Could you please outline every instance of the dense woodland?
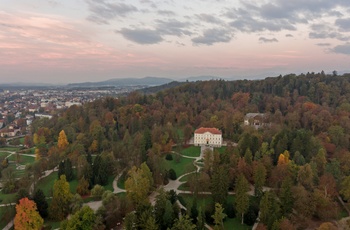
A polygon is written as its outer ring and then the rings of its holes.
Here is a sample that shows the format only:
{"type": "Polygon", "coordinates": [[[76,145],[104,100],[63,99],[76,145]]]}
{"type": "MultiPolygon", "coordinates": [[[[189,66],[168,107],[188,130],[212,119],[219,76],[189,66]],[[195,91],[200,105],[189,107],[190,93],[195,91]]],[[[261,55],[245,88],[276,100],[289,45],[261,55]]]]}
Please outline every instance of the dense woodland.
{"type": "MultiPolygon", "coordinates": [[[[135,92],[121,98],[105,98],[80,106],[73,106],[50,119],[37,119],[32,125],[32,136],[25,139],[26,146],[36,146],[37,161],[28,169],[29,174],[17,181],[9,180],[5,188],[10,192],[28,188],[33,180],[38,179],[44,170],[51,169],[58,165],[63,189],[65,181],[75,176],[79,179],[79,195],[102,194],[98,185],[106,185],[108,176],[128,172],[125,186],[128,191],[126,198],[103,194],[103,207],[95,214],[86,208],[71,209],[74,195],[68,194],[65,200],[55,200],[55,194],[46,214],[57,220],[64,220],[69,213],[75,213],[71,219],[62,223],[65,229],[78,229],[73,221],[79,222],[79,215],[88,214],[93,229],[109,229],[121,221],[127,229],[204,229],[204,221],[218,229],[222,228],[220,220],[226,216],[236,216],[249,225],[253,225],[260,211],[260,223],[257,229],[304,229],[309,228],[329,229],[340,227],[336,222],[345,206],[349,208],[350,196],[350,75],[326,75],[322,72],[304,74],[297,76],[293,74],[259,80],[249,80],[229,81],[219,80],[191,82],[149,95],[135,92]],[[164,156],[174,148],[185,148],[195,129],[201,127],[215,127],[222,130],[224,139],[229,142],[225,153],[209,152],[205,156],[203,170],[189,179],[189,186],[195,197],[203,191],[210,191],[214,202],[203,210],[198,210],[194,204],[187,213],[179,216],[180,209],[175,205],[176,194],[160,191],[155,206],[151,206],[147,198],[150,193],[168,182],[169,173],[161,165],[164,156]],[[244,114],[253,112],[267,113],[270,125],[259,130],[243,125],[244,114]],[[235,192],[235,203],[226,202],[230,192],[235,192]],[[254,186],[254,195],[250,199],[246,194],[254,186]],[[76,175],[72,175],[72,168],[76,168],[76,175]],[[97,155],[93,161],[91,155],[97,155]],[[132,181],[140,183],[135,185],[132,181]]],[[[6,172],[3,168],[3,177],[6,172]]]]}

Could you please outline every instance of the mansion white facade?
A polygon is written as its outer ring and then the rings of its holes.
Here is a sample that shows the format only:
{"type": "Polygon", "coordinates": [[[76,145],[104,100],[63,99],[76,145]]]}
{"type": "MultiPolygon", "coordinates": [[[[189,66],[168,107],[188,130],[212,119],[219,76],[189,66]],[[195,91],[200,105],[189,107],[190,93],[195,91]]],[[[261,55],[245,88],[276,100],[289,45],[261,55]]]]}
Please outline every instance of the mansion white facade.
{"type": "Polygon", "coordinates": [[[204,128],[202,127],[194,131],[194,145],[196,146],[200,146],[205,145],[215,147],[221,147],[222,145],[222,132],[216,128],[204,128]]]}

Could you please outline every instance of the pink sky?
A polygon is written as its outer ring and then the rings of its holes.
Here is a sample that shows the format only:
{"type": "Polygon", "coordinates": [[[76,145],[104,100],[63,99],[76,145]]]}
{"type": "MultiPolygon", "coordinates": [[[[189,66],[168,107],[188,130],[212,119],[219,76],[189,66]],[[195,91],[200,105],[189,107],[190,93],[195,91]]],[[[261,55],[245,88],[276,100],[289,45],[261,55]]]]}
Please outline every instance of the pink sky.
{"type": "Polygon", "coordinates": [[[88,81],[97,81],[115,78],[156,76],[176,79],[202,75],[210,75],[237,79],[272,76],[290,73],[313,72],[327,71],[350,72],[350,2],[345,0],[310,0],[306,3],[300,0],[289,2],[283,0],[263,1],[258,6],[255,1],[195,0],[190,2],[181,0],[177,1],[143,0],[115,1],[80,0],[74,1],[62,0],[36,1],[14,0],[3,0],[0,16],[0,83],[21,82],[66,83],[88,81]]]}

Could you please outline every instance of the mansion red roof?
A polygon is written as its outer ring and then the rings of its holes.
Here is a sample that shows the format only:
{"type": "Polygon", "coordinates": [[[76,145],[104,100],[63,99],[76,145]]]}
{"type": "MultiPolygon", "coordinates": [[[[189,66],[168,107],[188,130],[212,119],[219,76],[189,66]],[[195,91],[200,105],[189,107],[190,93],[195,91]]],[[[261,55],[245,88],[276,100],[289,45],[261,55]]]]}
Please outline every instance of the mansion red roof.
{"type": "Polygon", "coordinates": [[[206,128],[202,127],[195,130],[196,135],[197,134],[202,134],[206,132],[209,132],[213,134],[222,134],[222,133],[219,129],[215,128],[206,128]]]}

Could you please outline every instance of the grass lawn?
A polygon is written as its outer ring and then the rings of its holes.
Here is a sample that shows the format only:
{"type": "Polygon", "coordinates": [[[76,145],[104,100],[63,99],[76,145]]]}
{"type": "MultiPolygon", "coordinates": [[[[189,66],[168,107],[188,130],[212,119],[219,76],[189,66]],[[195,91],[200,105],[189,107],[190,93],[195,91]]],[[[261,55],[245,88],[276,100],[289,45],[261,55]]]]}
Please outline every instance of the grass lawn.
{"type": "Polygon", "coordinates": [[[9,222],[9,221],[13,219],[15,215],[15,206],[10,206],[8,207],[0,207],[0,229],[3,229],[9,222]]]}
{"type": "Polygon", "coordinates": [[[125,189],[125,182],[127,175],[126,173],[123,173],[119,178],[117,182],[117,186],[122,189],[125,189]]]}
{"type": "Polygon", "coordinates": [[[199,146],[190,146],[190,147],[182,149],[180,153],[183,155],[193,157],[199,157],[200,155],[200,151],[201,151],[199,146]]]}
{"type": "Polygon", "coordinates": [[[226,149],[226,146],[223,146],[219,148],[214,148],[214,152],[216,150],[221,154],[225,153],[226,149]]]}
{"type": "Polygon", "coordinates": [[[58,229],[60,226],[61,221],[60,223],[60,221],[56,222],[49,220],[45,219],[44,221],[44,225],[47,226],[51,226],[51,229],[58,229]]]}
{"type": "Polygon", "coordinates": [[[243,224],[243,226],[238,218],[226,218],[224,222],[224,229],[228,229],[241,230],[247,230],[251,229],[251,226],[250,226],[243,224]]]}
{"type": "Polygon", "coordinates": [[[53,195],[51,194],[54,183],[58,178],[58,172],[53,172],[48,176],[42,179],[37,183],[36,188],[38,189],[42,189],[46,197],[50,197],[53,195]]]}
{"type": "Polygon", "coordinates": [[[194,165],[193,164],[194,159],[192,159],[181,157],[180,158],[179,162],[176,161],[176,157],[175,154],[172,154],[173,158],[173,160],[169,161],[164,159],[164,166],[166,170],[174,169],[176,173],[177,178],[178,177],[188,172],[194,171],[196,169],[194,165]]]}
{"type": "Polygon", "coordinates": [[[194,174],[189,174],[183,177],[178,181],[182,182],[187,182],[191,175],[192,175],[194,174]]]}
{"type": "MultiPolygon", "coordinates": [[[[20,155],[19,162],[19,164],[23,164],[24,165],[32,163],[35,161],[35,157],[28,156],[22,155],[20,155]]],[[[16,154],[11,155],[8,159],[10,160],[8,161],[16,161],[16,154]]]]}
{"type": "Polygon", "coordinates": [[[70,190],[72,194],[75,194],[76,193],[76,189],[78,185],[78,181],[75,177],[75,179],[69,182],[70,186],[70,190]]]}
{"type": "Polygon", "coordinates": [[[15,152],[20,150],[20,148],[16,147],[2,147],[1,149],[0,147],[0,151],[10,151],[15,152]]]}
{"type": "Polygon", "coordinates": [[[24,144],[24,139],[26,138],[22,137],[20,139],[20,143],[23,144],[24,144]]]}
{"type": "Polygon", "coordinates": [[[8,156],[9,155],[11,154],[7,152],[0,152],[0,158],[4,158],[8,156]]]}
{"type": "Polygon", "coordinates": [[[115,178],[115,176],[110,176],[108,177],[108,181],[107,185],[103,186],[105,189],[105,190],[109,190],[113,192],[114,190],[113,186],[113,182],[115,178]]]}
{"type": "Polygon", "coordinates": [[[0,193],[0,198],[2,201],[1,200],[0,204],[5,204],[12,203],[16,201],[16,193],[5,194],[1,192],[0,193]]]}

